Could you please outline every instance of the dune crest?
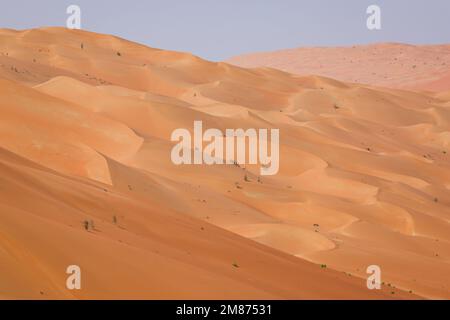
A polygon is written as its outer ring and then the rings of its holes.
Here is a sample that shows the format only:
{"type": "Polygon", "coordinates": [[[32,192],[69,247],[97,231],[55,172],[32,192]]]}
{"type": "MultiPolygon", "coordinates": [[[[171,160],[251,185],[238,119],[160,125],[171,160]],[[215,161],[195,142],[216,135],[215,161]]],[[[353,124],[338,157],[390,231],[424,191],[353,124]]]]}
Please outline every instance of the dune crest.
{"type": "Polygon", "coordinates": [[[449,298],[450,280],[445,276],[450,262],[450,148],[450,96],[446,93],[399,90],[345,82],[321,76],[298,76],[269,68],[245,69],[228,64],[208,62],[190,54],[153,49],[112,36],[57,28],[45,28],[25,31],[0,30],[0,171],[5,182],[0,193],[0,259],[5,262],[0,277],[13,298],[402,298],[449,298]],[[172,148],[171,133],[178,128],[191,129],[194,121],[201,121],[207,129],[263,128],[280,130],[280,169],[275,176],[260,176],[259,165],[174,165],[169,157],[172,148]],[[76,294],[64,289],[64,267],[77,262],[95,281],[76,294]],[[366,289],[366,267],[373,264],[381,266],[385,284],[380,292],[366,289]],[[94,221],[95,228],[86,230],[84,222],[94,221]]]}
{"type": "Polygon", "coordinates": [[[342,47],[308,47],[246,54],[230,58],[227,62],[238,66],[254,68],[261,67],[269,67],[300,75],[319,75],[349,82],[396,88],[426,90],[437,92],[450,89],[450,45],[413,45],[397,43],[380,43],[376,44],[342,47]]]}

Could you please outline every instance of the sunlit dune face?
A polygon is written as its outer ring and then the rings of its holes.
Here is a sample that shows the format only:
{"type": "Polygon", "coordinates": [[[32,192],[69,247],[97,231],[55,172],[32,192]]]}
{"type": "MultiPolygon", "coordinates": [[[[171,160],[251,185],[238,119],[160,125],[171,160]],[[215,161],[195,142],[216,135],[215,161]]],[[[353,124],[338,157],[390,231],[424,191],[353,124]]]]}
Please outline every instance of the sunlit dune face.
{"type": "MultiPolygon", "coordinates": [[[[317,56],[317,64],[302,70],[324,70],[323,74],[348,82],[317,76],[300,76],[270,69],[246,69],[223,63],[208,62],[188,54],[153,49],[111,36],[54,28],[18,32],[0,31],[0,86],[0,255],[1,267],[0,280],[8,298],[58,298],[103,299],[162,298],[367,299],[449,298],[450,218],[450,100],[449,91],[435,92],[396,90],[397,85],[383,80],[391,65],[380,68],[376,76],[359,67],[359,61],[371,52],[368,47],[355,47],[354,55],[345,53],[341,71],[328,66],[336,62],[323,51],[304,52],[305,58],[317,56]],[[174,145],[170,135],[180,127],[191,131],[196,120],[223,133],[228,129],[279,130],[279,166],[274,174],[262,176],[260,163],[176,164],[170,158],[174,145]],[[67,290],[65,269],[70,265],[80,265],[84,281],[81,290],[67,290]],[[384,280],[380,290],[368,290],[366,283],[368,266],[379,265],[384,280]]],[[[405,76],[408,89],[431,85],[429,79],[393,66],[392,75],[405,76]]],[[[401,51],[406,55],[414,50],[393,45],[376,47],[378,62],[384,54],[393,59],[401,51]]],[[[439,53],[424,53],[418,49],[417,55],[427,61],[439,53]]]]}
{"type": "Polygon", "coordinates": [[[262,53],[248,54],[231,58],[227,62],[244,67],[270,67],[300,75],[320,75],[348,82],[406,89],[427,90],[437,92],[450,89],[450,45],[438,45],[418,46],[395,43],[381,43],[372,45],[341,47],[301,48],[262,53]]]}

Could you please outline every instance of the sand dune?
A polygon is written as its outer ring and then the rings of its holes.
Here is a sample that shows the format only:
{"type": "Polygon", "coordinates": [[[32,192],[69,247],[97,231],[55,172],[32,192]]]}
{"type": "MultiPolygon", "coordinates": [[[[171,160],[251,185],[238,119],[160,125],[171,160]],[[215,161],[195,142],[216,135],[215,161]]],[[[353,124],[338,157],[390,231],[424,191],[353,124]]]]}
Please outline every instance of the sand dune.
{"type": "MultiPolygon", "coordinates": [[[[450,229],[450,97],[447,91],[428,93],[342,82],[321,76],[298,76],[272,69],[244,69],[224,63],[211,63],[189,54],[154,49],[106,35],[55,28],[22,31],[0,30],[0,124],[1,218],[0,235],[1,283],[5,283],[6,298],[378,298],[450,298],[450,229]],[[275,176],[260,176],[259,166],[216,165],[176,166],[170,160],[172,130],[179,128],[191,129],[195,120],[201,120],[207,128],[280,128],[280,171],[275,176]],[[86,287],[77,292],[65,289],[65,266],[78,263],[86,273],[86,287]],[[384,285],[380,292],[366,289],[366,267],[373,264],[381,266],[384,285]],[[82,223],[93,220],[96,228],[85,230],[82,223]]],[[[442,52],[432,51],[441,59],[447,57],[443,46],[442,52]]]]}
{"type": "Polygon", "coordinates": [[[252,53],[230,58],[227,62],[244,67],[269,67],[301,75],[320,75],[348,82],[359,83],[407,89],[414,89],[436,91],[450,90],[450,45],[412,45],[396,43],[379,43],[381,44],[341,47],[318,47],[289,49],[270,52],[252,53]]]}
{"type": "MultiPolygon", "coordinates": [[[[349,279],[340,273],[329,270],[321,270],[318,266],[257,244],[197,219],[178,213],[147,200],[143,202],[130,192],[122,191],[103,184],[83,179],[74,179],[51,171],[4,150],[0,150],[0,171],[2,176],[1,215],[0,237],[2,246],[0,250],[2,291],[7,298],[65,299],[156,298],[308,298],[364,298],[389,297],[388,289],[376,293],[365,290],[357,279],[349,279]],[[85,279],[83,290],[70,292],[65,287],[65,268],[74,263],[81,265],[85,279]],[[81,223],[85,218],[95,222],[95,228],[88,232],[83,229],[81,223]],[[117,222],[113,222],[113,216],[117,216],[117,222]]],[[[117,164],[111,166],[114,175],[131,176],[133,170],[117,164]]],[[[407,296],[399,290],[395,292],[401,297],[407,296]]]]}

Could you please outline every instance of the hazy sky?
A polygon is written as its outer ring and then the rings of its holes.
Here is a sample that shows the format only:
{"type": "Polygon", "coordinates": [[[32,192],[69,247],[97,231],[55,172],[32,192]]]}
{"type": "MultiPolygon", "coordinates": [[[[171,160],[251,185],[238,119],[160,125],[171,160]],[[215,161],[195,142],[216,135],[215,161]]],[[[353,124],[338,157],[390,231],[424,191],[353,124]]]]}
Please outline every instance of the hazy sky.
{"type": "Polygon", "coordinates": [[[323,46],[348,45],[390,41],[425,44],[426,43],[450,43],[450,0],[220,0],[77,0],[0,0],[0,27],[23,29],[42,26],[65,26],[67,18],[66,9],[70,4],[80,5],[82,12],[82,28],[91,31],[113,34],[154,47],[190,52],[211,60],[221,60],[238,54],[259,51],[264,51],[305,46],[323,46]],[[366,9],[371,3],[381,6],[382,30],[369,31],[366,26],[366,9]]]}

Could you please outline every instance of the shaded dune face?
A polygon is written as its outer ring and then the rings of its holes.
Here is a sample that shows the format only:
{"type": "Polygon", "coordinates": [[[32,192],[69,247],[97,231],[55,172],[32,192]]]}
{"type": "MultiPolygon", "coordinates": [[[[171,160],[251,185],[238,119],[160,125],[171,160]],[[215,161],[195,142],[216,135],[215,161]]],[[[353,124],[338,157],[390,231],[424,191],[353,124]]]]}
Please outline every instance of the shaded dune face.
{"type": "Polygon", "coordinates": [[[368,84],[379,86],[409,89],[427,90],[436,92],[450,89],[450,45],[425,45],[419,46],[396,43],[382,43],[378,44],[344,47],[310,47],[248,54],[230,58],[227,62],[238,66],[254,68],[261,67],[270,67],[301,75],[319,75],[329,77],[343,81],[368,84]]]}
{"type": "Polygon", "coordinates": [[[23,31],[0,30],[0,170],[2,178],[0,193],[0,259],[4,262],[0,280],[8,286],[5,298],[415,298],[449,298],[450,222],[450,97],[447,91],[432,94],[346,83],[318,76],[298,76],[272,69],[246,69],[223,63],[211,63],[189,54],[153,49],[111,36],[54,28],[23,31]],[[195,120],[201,120],[206,128],[280,128],[280,167],[278,175],[259,177],[259,166],[214,165],[176,166],[170,161],[171,133],[178,128],[192,129],[195,120]],[[66,291],[64,270],[69,264],[79,264],[88,279],[82,291],[66,291]],[[379,292],[366,289],[367,266],[380,265],[384,284],[379,292]],[[95,229],[84,231],[85,220],[95,222],[95,229]]]}

